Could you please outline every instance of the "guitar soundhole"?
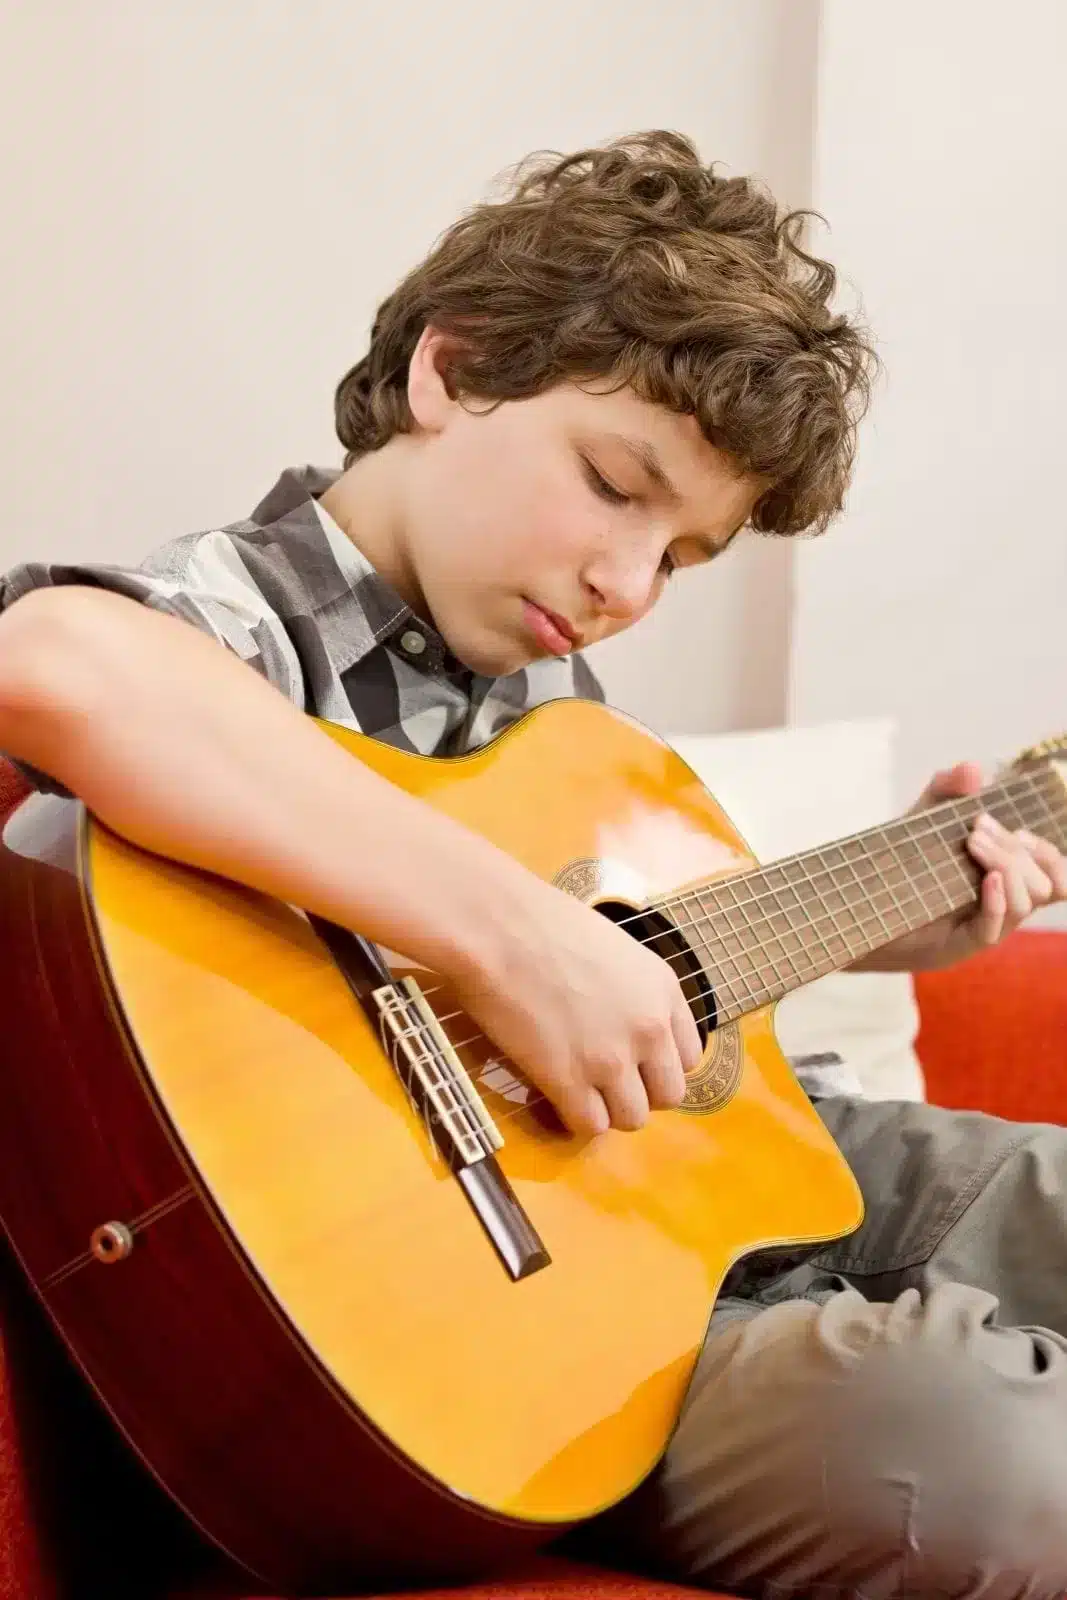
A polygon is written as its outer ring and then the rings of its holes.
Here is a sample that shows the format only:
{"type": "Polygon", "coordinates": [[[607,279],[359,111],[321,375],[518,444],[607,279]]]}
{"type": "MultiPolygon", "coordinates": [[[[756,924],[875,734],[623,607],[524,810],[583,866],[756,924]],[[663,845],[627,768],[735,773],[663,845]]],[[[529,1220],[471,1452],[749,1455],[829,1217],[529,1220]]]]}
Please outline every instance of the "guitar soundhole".
{"type": "Polygon", "coordinates": [[[702,1044],[707,1045],[708,1038],[717,1026],[717,1008],[714,992],[698,959],[678,928],[663,914],[652,911],[636,913],[632,906],[608,900],[597,903],[595,909],[619,925],[640,942],[647,944],[671,966],[680,979],[684,995],[697,1022],[702,1044]]]}

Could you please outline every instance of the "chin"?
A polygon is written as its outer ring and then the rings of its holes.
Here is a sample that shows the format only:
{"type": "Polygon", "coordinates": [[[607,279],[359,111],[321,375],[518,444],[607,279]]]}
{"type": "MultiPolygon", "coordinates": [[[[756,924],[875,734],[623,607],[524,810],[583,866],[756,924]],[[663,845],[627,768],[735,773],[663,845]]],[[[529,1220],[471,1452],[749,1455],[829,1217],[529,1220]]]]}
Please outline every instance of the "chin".
{"type": "Polygon", "coordinates": [[[481,676],[494,678],[509,676],[532,664],[536,657],[515,647],[509,650],[499,648],[493,649],[469,649],[462,653],[454,652],[468,669],[481,676]]]}
{"type": "Polygon", "coordinates": [[[468,670],[485,677],[504,677],[522,670],[541,658],[536,642],[504,611],[503,615],[484,617],[472,608],[470,612],[450,616],[434,612],[433,620],[450,651],[468,670]]]}
{"type": "Polygon", "coordinates": [[[487,638],[447,638],[449,647],[458,660],[469,670],[481,676],[490,677],[501,677],[508,676],[530,665],[538,657],[528,648],[524,648],[519,642],[491,637],[487,638]]]}

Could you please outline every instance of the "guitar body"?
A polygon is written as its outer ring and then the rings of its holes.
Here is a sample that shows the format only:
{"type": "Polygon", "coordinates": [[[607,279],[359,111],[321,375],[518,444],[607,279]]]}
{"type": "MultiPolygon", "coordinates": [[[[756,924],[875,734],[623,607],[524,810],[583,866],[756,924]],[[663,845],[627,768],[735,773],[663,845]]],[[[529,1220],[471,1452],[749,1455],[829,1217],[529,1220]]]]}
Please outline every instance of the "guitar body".
{"type": "MultiPolygon", "coordinates": [[[[670,1438],[725,1270],[754,1247],[842,1236],[862,1217],[857,1186],[777,1047],[768,1009],[712,1032],[683,1109],[655,1115],[641,1133],[569,1139],[483,1039],[458,1052],[504,1141],[496,1160],[551,1260],[519,1280],[504,1269],[382,1045],[375,1021],[307,919],[289,907],[137,850],[98,824],[76,802],[34,797],[8,820],[0,868],[6,980],[6,1063],[0,1108],[0,1215],[23,1265],[81,1367],[136,1450],[205,1533],[261,1579],[286,1589],[456,1579],[503,1561],[625,1496],[653,1467],[670,1438]]],[[[590,899],[632,905],[753,864],[740,836],[689,769],[669,748],[617,712],[569,700],[537,709],[481,753],[448,762],[413,757],[328,724],[327,732],[381,775],[488,837],[540,875],[590,899]]],[[[425,973],[420,977],[439,1018],[456,1009],[425,973]]],[[[459,1045],[478,1030],[453,1016],[446,1032],[459,1045]]],[[[353,821],[352,852],[375,849],[353,821]]]]}

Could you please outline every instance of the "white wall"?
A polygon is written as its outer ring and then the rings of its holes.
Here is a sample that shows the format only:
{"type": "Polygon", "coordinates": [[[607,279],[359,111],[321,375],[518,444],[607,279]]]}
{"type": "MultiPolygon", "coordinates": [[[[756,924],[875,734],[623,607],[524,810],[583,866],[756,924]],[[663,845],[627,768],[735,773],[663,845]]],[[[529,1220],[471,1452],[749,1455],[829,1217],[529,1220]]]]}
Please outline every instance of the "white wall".
{"type": "Polygon", "coordinates": [[[1067,238],[1059,192],[1067,151],[1067,111],[1057,78],[1067,45],[1067,11],[1058,0],[1019,0],[1010,13],[961,1],[667,0],[652,10],[597,0],[541,0],[537,6],[403,0],[386,9],[339,0],[144,0],[48,0],[47,5],[0,9],[0,161],[8,222],[0,258],[0,414],[4,475],[0,567],[32,554],[130,560],[168,535],[245,513],[284,461],[337,459],[329,412],[334,381],[363,346],[375,302],[492,174],[536,145],[566,148],[646,125],[680,126],[732,171],[759,171],[788,203],[816,202],[832,223],[820,241],[860,286],[889,372],[862,442],[858,479],[845,520],[818,545],[743,541],[716,570],[685,576],[651,620],[598,656],[610,697],[661,728],[692,732],[889,713],[901,720],[901,799],[934,764],[963,752],[991,758],[1067,722],[1067,546],[1057,475],[1067,338],[1067,238]],[[812,120],[818,99],[817,157],[812,177],[812,120]]]}
{"type": "MultiPolygon", "coordinates": [[[[568,148],[644,126],[671,125],[693,133],[707,157],[762,174],[788,199],[806,199],[817,0],[663,0],[656,6],[621,7],[609,0],[539,0],[537,5],[397,0],[387,8],[341,0],[143,0],[47,0],[35,7],[5,7],[0,25],[0,157],[8,222],[0,264],[3,353],[4,516],[0,525],[0,566],[31,555],[131,560],[165,537],[247,513],[282,463],[337,460],[330,415],[333,384],[362,348],[375,303],[495,172],[537,146],[568,148]]],[[[604,653],[610,697],[662,727],[697,730],[780,721],[784,708],[788,551],[761,547],[733,552],[722,572],[683,584],[639,634],[604,653]]]]}
{"type": "Polygon", "coordinates": [[[1067,725],[1067,513],[1061,481],[1067,364],[1067,228],[1062,189],[1067,160],[1067,103],[1061,82],[1067,54],[1067,10],[1060,0],[1018,0],[1009,8],[963,0],[896,0],[890,5],[824,0],[819,57],[814,203],[832,222],[832,252],[861,290],[888,372],[862,443],[858,476],[846,519],[824,541],[797,550],[790,715],[799,722],[888,712],[900,721],[900,799],[907,797],[938,764],[966,755],[990,762],[1067,725]]]}

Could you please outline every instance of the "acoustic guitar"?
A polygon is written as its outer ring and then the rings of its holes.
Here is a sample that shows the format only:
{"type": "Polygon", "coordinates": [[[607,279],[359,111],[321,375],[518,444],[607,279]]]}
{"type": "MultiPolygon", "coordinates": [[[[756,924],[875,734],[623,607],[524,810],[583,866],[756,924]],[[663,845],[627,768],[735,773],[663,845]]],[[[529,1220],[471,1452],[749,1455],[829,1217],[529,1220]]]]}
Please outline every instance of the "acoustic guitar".
{"type": "MultiPolygon", "coordinates": [[[[992,788],[763,868],[683,760],[627,717],[589,702],[544,705],[479,753],[447,762],[415,757],[326,723],[328,734],[384,777],[475,830],[654,947],[678,972],[705,1044],[680,1110],[656,1113],[643,1131],[579,1140],[564,1133],[537,1092],[458,1009],[436,977],[328,922],[129,845],[72,801],[33,795],[8,818],[0,857],[6,1062],[0,1094],[0,1215],[16,1253],[72,1354],[134,1449],[193,1521],[263,1583],[285,1591],[430,1582],[492,1568],[624,1498],[653,1468],[672,1434],[720,1283],[733,1263],[756,1248],[804,1246],[847,1234],[862,1220],[858,1188],[774,1040],[772,1007],[785,993],[977,898],[979,877],[964,844],[979,809],[1067,846],[1067,737],[1031,751],[992,788]]],[[[352,850],[375,848],[354,823],[352,850]]]]}

